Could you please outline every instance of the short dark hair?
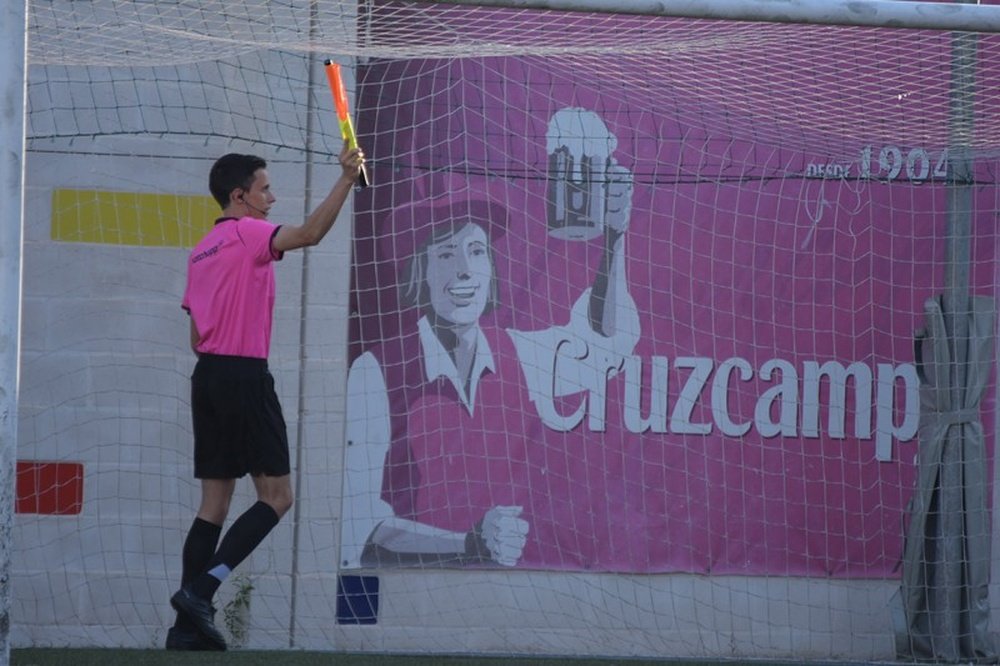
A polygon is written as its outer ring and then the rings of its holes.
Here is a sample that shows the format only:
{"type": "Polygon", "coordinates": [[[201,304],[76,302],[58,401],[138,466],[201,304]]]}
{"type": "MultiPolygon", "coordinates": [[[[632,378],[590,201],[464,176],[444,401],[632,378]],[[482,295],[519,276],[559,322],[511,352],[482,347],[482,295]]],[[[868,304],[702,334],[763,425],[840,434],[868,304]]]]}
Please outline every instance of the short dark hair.
{"type": "Polygon", "coordinates": [[[255,174],[259,169],[266,168],[266,161],[258,156],[230,153],[219,158],[212,166],[209,178],[209,189],[212,195],[224,210],[229,204],[229,197],[233,190],[237,188],[248,190],[253,182],[255,174]]]}

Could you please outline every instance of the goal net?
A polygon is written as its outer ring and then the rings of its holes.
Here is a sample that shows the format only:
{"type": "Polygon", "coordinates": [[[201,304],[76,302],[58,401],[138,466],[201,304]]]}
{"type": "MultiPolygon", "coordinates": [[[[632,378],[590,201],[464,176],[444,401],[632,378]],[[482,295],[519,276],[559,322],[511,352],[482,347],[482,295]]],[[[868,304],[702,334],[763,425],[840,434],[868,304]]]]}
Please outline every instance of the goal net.
{"type": "MultiPolygon", "coordinates": [[[[938,612],[989,625],[996,395],[993,341],[998,271],[1000,39],[986,32],[633,15],[371,0],[226,3],[210,0],[57,2],[30,0],[22,358],[12,588],[12,647],[82,645],[158,647],[174,619],[167,600],[180,581],[180,548],[199,503],[191,470],[188,321],[180,306],[187,253],[219,212],[207,191],[207,169],[224,152],[256,153],[268,160],[276,222],[299,223],[325,195],[339,173],[340,132],[321,63],[329,57],[344,65],[355,122],[374,182],[359,190],[324,244],[282,260],[270,363],[289,427],[296,506],[220,591],[218,623],[233,646],[351,651],[874,660],[909,654],[967,658],[993,648],[963,620],[953,632],[931,618],[938,612]],[[952,606],[953,592],[978,601],[952,606]]],[[[254,500],[245,481],[234,498],[232,516],[254,500]]]]}

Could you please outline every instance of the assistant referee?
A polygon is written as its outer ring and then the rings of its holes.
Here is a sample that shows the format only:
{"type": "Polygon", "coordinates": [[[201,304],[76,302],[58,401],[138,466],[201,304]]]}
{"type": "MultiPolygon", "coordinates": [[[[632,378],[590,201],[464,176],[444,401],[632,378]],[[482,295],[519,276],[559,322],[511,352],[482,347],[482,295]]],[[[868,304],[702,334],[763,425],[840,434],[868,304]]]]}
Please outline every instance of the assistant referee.
{"type": "Polygon", "coordinates": [[[284,252],[318,244],[329,232],[359,175],[365,157],[359,149],[349,149],[346,143],[339,156],[341,174],[326,197],[301,226],[277,225],[266,220],[275,201],[264,159],[252,155],[228,154],[216,160],[209,175],[209,189],[223,210],[214,227],[190,253],[182,307],[189,313],[191,346],[198,358],[191,380],[191,399],[194,439],[194,476],[201,481],[201,504],[182,548],[182,586],[170,599],[178,618],[166,637],[167,650],[226,650],[225,640],[215,625],[212,599],[222,581],[261,543],[292,505],[289,449],[285,422],[267,362],[275,300],[274,262],[281,259],[284,252]],[[238,478],[251,475],[257,494],[257,502],[236,519],[218,543],[238,478]]]}

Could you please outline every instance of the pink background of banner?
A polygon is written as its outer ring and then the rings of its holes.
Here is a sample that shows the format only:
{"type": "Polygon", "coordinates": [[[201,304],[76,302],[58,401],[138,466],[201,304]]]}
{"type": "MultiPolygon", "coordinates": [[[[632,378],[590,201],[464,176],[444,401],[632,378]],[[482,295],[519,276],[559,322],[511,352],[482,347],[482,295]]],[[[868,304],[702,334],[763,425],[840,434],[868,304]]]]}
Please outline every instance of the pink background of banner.
{"type": "MultiPolygon", "coordinates": [[[[377,185],[360,196],[356,238],[352,357],[414,334],[417,311],[397,309],[397,258],[386,254],[392,207],[427,198],[487,193],[512,213],[506,232],[495,244],[502,306],[482,320],[508,386],[519,386],[516,360],[504,350],[504,329],[535,330],[568,321],[571,305],[592,282],[601,257],[601,243],[560,240],[549,236],[546,224],[546,126],[554,111],[571,106],[595,110],[619,140],[614,156],[636,177],[627,242],[628,281],[643,331],[634,352],[646,370],[643,413],[649,400],[648,373],[652,357],[669,358],[669,409],[690,372],[673,367],[676,358],[745,359],[754,370],[753,380],[729,382],[729,412],[733,422],[752,420],[758,398],[775,384],[757,376],[764,362],[781,358],[801,373],[805,361],[897,365],[913,363],[913,333],[922,323],[923,302],[943,289],[947,195],[944,183],[805,178],[808,164],[858,163],[862,147],[873,144],[875,157],[912,110],[903,103],[868,108],[873,98],[895,94],[874,78],[863,42],[849,52],[870,81],[839,100],[838,122],[824,123],[824,100],[848,72],[821,67],[811,75],[814,88],[780,80],[780,71],[757,73],[770,82],[750,106],[709,93],[725,91],[739,70],[699,65],[698,89],[684,87],[681,61],[645,94],[635,89],[624,97],[613,78],[597,80],[563,63],[525,58],[370,64],[361,74],[361,126],[379,173],[377,185]],[[852,118],[884,113],[886,132],[852,136],[852,118]],[[808,126],[796,124],[812,108],[808,126]]],[[[481,448],[461,446],[482,437],[449,429],[448,404],[423,405],[407,427],[422,432],[417,456],[428,488],[408,489],[425,500],[409,517],[450,529],[466,529],[490,502],[523,502],[532,527],[520,566],[542,569],[812,575],[852,578],[892,576],[901,551],[905,507],[913,488],[917,440],[893,442],[892,461],[876,461],[874,439],[853,437],[854,403],[848,398],[844,440],[828,435],[826,390],[821,397],[819,438],[801,436],[802,392],[797,398],[796,436],[764,438],[754,426],[741,438],[721,434],[631,433],[622,425],[623,377],[610,380],[606,431],[557,433],[538,423],[523,395],[493,418],[481,448]],[[445,460],[474,472],[451,478],[445,460]],[[484,484],[480,494],[467,488],[477,478],[484,484]],[[497,450],[513,457],[498,466],[497,450]]],[[[993,186],[974,188],[971,292],[993,296],[997,192],[993,186]]],[[[921,128],[922,149],[939,155],[948,128],[932,117],[921,128]]],[[[922,94],[947,96],[947,66],[936,85],[919,72],[922,94]]],[[[707,389],[692,411],[692,423],[713,423],[707,389]]],[[[992,452],[994,393],[991,386],[982,410],[992,452]]],[[[915,85],[903,67],[895,86],[915,85]]],[[[904,395],[896,386],[897,425],[904,395]]]]}

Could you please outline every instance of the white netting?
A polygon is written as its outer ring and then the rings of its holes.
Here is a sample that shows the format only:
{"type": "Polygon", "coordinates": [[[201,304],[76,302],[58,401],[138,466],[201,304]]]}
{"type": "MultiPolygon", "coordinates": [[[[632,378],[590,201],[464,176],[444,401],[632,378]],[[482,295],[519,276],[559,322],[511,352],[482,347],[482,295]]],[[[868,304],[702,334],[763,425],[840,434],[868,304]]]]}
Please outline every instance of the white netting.
{"type": "MultiPolygon", "coordinates": [[[[264,155],[279,199],[271,218],[296,222],[321,198],[333,176],[340,139],[321,61],[354,59],[348,87],[374,181],[321,247],[284,261],[271,360],[290,427],[297,507],[242,569],[253,583],[248,645],[353,650],[873,659],[894,656],[890,607],[917,480],[918,367],[912,339],[931,297],[995,296],[1000,38],[993,34],[664,18],[391,2],[37,2],[29,3],[28,153],[23,381],[18,455],[24,479],[14,564],[15,644],[157,645],[172,618],[166,600],[179,579],[180,545],[197,504],[189,457],[187,321],[179,307],[187,247],[212,220],[205,179],[212,160],[230,150],[264,155]],[[342,625],[366,621],[371,591],[364,573],[380,578],[377,622],[360,634],[342,625]],[[449,218],[478,220],[455,236],[428,234],[449,218]],[[427,291],[402,296],[413,256],[427,291]],[[496,304],[481,302],[495,284],[496,304]]],[[[980,484],[989,507],[996,411],[993,373],[987,372],[982,402],[969,406],[985,424],[980,484]]],[[[980,548],[967,553],[975,568],[990,560],[980,548]]]]}

